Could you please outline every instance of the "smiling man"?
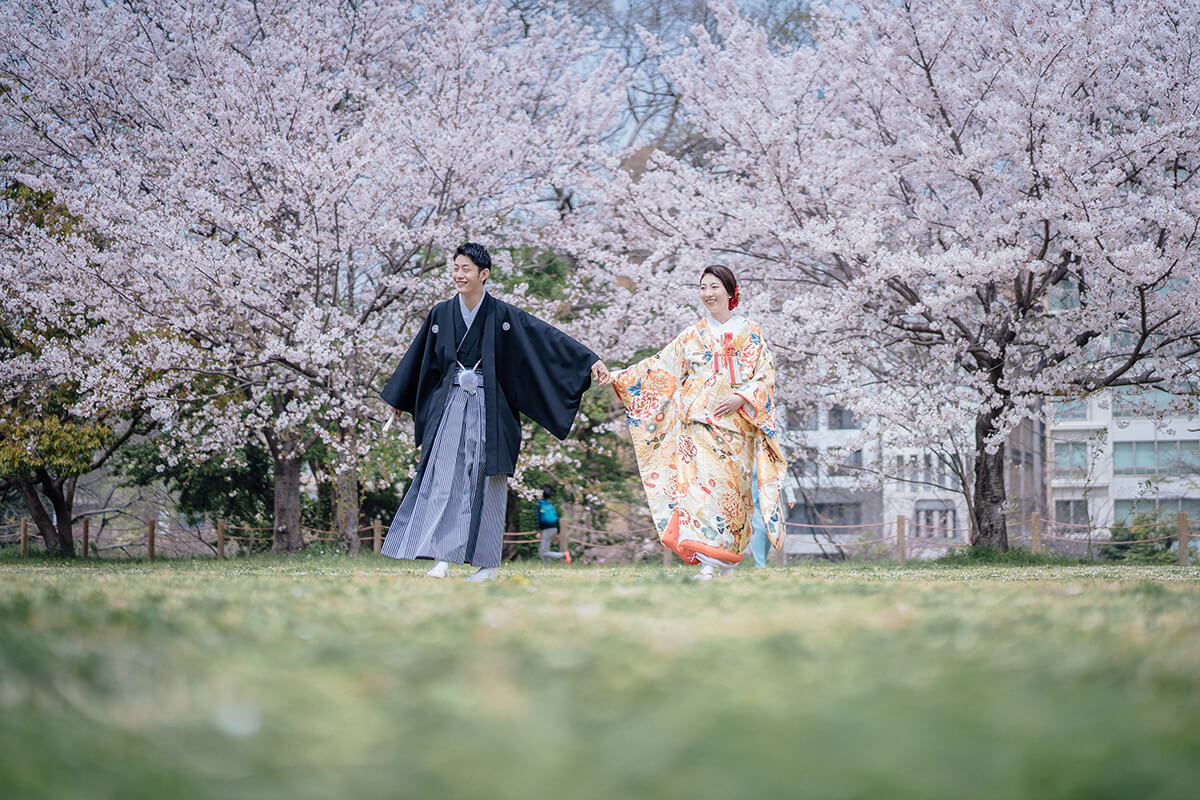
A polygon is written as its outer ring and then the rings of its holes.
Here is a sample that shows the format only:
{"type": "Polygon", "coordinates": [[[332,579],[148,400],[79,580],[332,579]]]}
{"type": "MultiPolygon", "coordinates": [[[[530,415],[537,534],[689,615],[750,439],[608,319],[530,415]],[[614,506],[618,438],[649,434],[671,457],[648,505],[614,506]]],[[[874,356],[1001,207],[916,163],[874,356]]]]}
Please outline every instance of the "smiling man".
{"type": "Polygon", "coordinates": [[[417,473],[389,529],[381,553],[396,559],[434,559],[430,577],[448,577],[450,563],[470,564],[480,568],[466,580],[481,581],[495,579],[500,558],[507,497],[507,479],[513,472],[522,437],[519,416],[522,412],[561,440],[567,436],[591,380],[607,385],[610,373],[594,352],[542,320],[494,298],[485,290],[491,267],[490,253],[480,244],[466,243],[456,249],[451,273],[458,296],[435,305],[381,394],[397,415],[404,411],[413,414],[416,440],[422,451],[417,473]]]}

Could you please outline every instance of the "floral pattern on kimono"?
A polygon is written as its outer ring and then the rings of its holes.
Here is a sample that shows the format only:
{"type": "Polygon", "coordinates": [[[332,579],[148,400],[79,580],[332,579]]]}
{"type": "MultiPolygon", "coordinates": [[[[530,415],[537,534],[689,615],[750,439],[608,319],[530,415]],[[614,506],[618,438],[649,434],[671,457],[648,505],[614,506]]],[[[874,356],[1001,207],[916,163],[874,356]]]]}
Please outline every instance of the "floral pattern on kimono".
{"type": "Polygon", "coordinates": [[[626,416],[650,510],[661,540],[689,563],[698,563],[697,553],[738,563],[750,541],[753,506],[751,487],[752,468],[757,466],[760,508],[772,546],[782,548],[784,524],[779,497],[786,464],[776,438],[773,359],[756,324],[743,320],[715,334],[705,318],[681,333],[660,352],[614,374],[613,386],[626,408],[626,416]],[[716,417],[716,406],[733,392],[746,401],[736,414],[716,417]]]}

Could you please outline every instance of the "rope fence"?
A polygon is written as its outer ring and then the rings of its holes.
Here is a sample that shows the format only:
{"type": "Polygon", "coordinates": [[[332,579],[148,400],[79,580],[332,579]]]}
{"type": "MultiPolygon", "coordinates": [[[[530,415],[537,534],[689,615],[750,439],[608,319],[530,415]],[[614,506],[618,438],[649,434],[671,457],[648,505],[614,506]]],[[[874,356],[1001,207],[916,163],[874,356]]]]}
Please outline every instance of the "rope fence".
{"type": "MultiPolygon", "coordinates": [[[[923,558],[970,546],[970,529],[916,524],[910,533],[907,519],[901,514],[892,522],[883,521],[853,524],[785,523],[785,547],[776,553],[781,564],[790,553],[828,554],[826,547],[845,558],[848,553],[863,553],[861,548],[880,547],[893,552],[896,560],[905,561],[916,552],[923,558]]],[[[223,561],[230,545],[242,551],[272,540],[274,528],[231,525],[220,519],[212,529],[159,530],[157,519],[148,520],[143,527],[110,528],[101,525],[93,541],[90,516],[81,521],[83,556],[115,551],[130,555],[132,551],[154,560],[162,546],[164,555],[191,557],[210,554],[223,561]]],[[[1178,564],[1188,565],[1190,540],[1199,538],[1186,514],[1177,515],[1172,533],[1144,538],[1113,539],[1116,527],[1132,533],[1145,530],[1161,531],[1172,523],[1149,523],[1119,526],[1093,525],[1052,520],[1035,513],[1027,519],[1011,520],[1009,542],[1028,542],[1032,553],[1041,553],[1050,542],[1086,549],[1087,558],[1095,558],[1096,548],[1169,543],[1174,543],[1178,564]]],[[[568,552],[571,544],[587,551],[612,552],[645,545],[657,538],[637,535],[657,532],[654,526],[623,529],[621,541],[597,542],[577,535],[613,536],[615,532],[574,525],[569,531],[560,528],[556,536],[560,552],[568,552]]],[[[18,543],[22,557],[28,554],[30,540],[45,541],[29,518],[0,525],[0,537],[0,545],[18,543]]],[[[375,519],[371,525],[355,528],[360,544],[379,554],[385,533],[381,519],[375,519]]],[[[303,526],[300,533],[306,543],[346,540],[342,533],[303,526]]],[[[507,545],[539,544],[542,531],[504,531],[502,542],[507,545]]],[[[663,563],[670,563],[675,555],[663,547],[663,563]]]]}

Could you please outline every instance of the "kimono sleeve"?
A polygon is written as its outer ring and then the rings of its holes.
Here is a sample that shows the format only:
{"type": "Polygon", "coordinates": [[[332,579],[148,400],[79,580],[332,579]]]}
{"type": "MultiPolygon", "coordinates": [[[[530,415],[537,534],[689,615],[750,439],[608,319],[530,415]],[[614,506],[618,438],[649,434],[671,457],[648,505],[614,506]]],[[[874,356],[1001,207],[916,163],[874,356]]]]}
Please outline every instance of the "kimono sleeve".
{"type": "Polygon", "coordinates": [[[419,396],[418,388],[421,380],[423,367],[430,363],[427,351],[433,347],[433,338],[430,334],[433,315],[431,311],[396,369],[380,393],[385,402],[397,409],[415,415],[419,396]]]}
{"type": "Polygon", "coordinates": [[[746,401],[738,413],[769,436],[774,437],[776,421],[774,397],[775,369],[771,352],[762,341],[761,334],[757,331],[752,331],[749,342],[738,354],[739,371],[748,377],[733,388],[733,392],[746,401]]]}
{"type": "Polygon", "coordinates": [[[657,419],[661,420],[674,415],[677,411],[681,387],[686,377],[684,346],[685,331],[679,335],[661,351],[614,374],[612,384],[617,395],[624,404],[631,424],[635,422],[657,419]]]}
{"type": "Polygon", "coordinates": [[[559,439],[564,439],[570,432],[584,393],[591,384],[591,367],[599,358],[593,351],[553,326],[519,309],[512,309],[502,325],[497,356],[497,374],[503,386],[505,396],[513,410],[524,414],[559,439]]]}

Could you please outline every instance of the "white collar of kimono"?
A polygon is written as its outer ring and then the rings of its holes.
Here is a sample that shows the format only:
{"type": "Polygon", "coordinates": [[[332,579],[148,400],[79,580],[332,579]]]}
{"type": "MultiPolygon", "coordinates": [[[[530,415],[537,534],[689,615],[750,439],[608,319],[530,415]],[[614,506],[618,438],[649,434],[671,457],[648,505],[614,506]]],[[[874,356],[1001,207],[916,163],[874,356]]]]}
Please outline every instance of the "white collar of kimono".
{"type": "Polygon", "coordinates": [[[467,329],[469,330],[480,309],[487,294],[486,289],[479,301],[473,309],[468,309],[464,300],[461,294],[458,295],[459,309],[467,329]]]}
{"type": "Polygon", "coordinates": [[[706,312],[706,318],[709,329],[715,337],[727,332],[732,332],[738,330],[746,321],[743,316],[735,314],[733,315],[723,323],[718,322],[710,313],[706,312]]]}

